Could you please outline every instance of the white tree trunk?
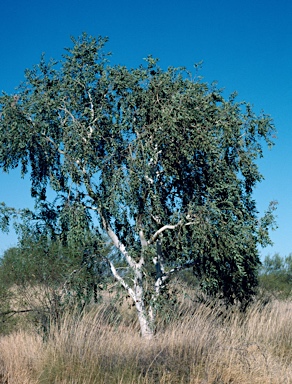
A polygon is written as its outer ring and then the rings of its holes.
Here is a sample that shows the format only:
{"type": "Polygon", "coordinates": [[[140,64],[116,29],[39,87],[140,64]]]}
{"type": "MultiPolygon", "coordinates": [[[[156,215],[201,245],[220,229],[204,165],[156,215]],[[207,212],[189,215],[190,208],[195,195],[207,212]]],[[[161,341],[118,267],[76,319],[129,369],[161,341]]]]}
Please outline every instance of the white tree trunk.
{"type": "Polygon", "coordinates": [[[147,311],[143,303],[137,303],[136,301],[136,307],[139,323],[140,324],[141,336],[145,339],[150,340],[153,338],[154,334],[154,326],[153,321],[147,312],[147,311]]]}
{"type": "MultiPolygon", "coordinates": [[[[142,269],[143,265],[143,258],[141,258],[140,263],[135,263],[132,259],[131,262],[132,270],[134,274],[134,283],[132,287],[120,276],[113,263],[109,259],[108,261],[110,265],[111,270],[114,276],[126,290],[132,299],[135,305],[140,326],[141,334],[142,337],[149,340],[153,338],[154,334],[154,318],[152,310],[147,311],[144,298],[143,275],[142,269]]],[[[127,257],[130,259],[130,256],[127,257]]]]}
{"type": "Polygon", "coordinates": [[[142,337],[149,340],[153,338],[154,334],[154,320],[151,311],[147,311],[147,308],[145,304],[144,295],[143,280],[142,265],[138,265],[134,272],[135,273],[134,282],[135,301],[135,305],[137,312],[142,337]]]}
{"type": "Polygon", "coordinates": [[[181,224],[181,221],[174,225],[166,225],[159,229],[152,237],[150,241],[146,241],[142,228],[140,229],[139,234],[142,247],[142,252],[139,262],[137,262],[131,257],[126,248],[120,241],[112,229],[101,215],[105,229],[116,247],[123,255],[134,275],[133,286],[130,286],[123,277],[119,274],[114,265],[110,260],[108,260],[114,277],[115,277],[127,291],[133,300],[136,308],[142,337],[149,340],[153,338],[154,332],[156,305],[157,301],[166,282],[170,274],[165,273],[163,262],[160,237],[165,230],[170,229],[174,229],[181,224]],[[157,247],[156,256],[152,259],[156,270],[156,278],[153,292],[151,302],[146,305],[145,300],[145,296],[143,280],[144,279],[143,272],[144,262],[144,250],[153,243],[156,242],[157,247]]]}

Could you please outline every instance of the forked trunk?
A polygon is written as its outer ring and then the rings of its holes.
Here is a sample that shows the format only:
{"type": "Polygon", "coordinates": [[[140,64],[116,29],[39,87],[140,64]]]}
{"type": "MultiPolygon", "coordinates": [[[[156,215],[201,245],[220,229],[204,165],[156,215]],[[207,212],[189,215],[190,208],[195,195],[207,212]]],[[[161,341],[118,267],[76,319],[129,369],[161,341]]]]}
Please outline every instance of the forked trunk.
{"type": "MultiPolygon", "coordinates": [[[[145,303],[145,295],[143,281],[144,280],[143,269],[145,263],[144,256],[144,250],[148,245],[146,241],[142,230],[139,232],[143,250],[139,262],[136,262],[127,251],[125,246],[120,241],[112,229],[107,223],[104,217],[100,213],[103,221],[104,227],[117,249],[124,255],[125,259],[132,271],[134,276],[133,281],[133,286],[129,285],[125,279],[119,274],[115,266],[111,260],[107,259],[114,277],[126,290],[131,298],[132,298],[135,305],[140,326],[141,336],[145,339],[151,340],[154,335],[154,328],[155,318],[153,304],[150,304],[149,311],[145,303]]],[[[155,301],[160,292],[160,283],[157,288],[155,283],[155,296],[154,294],[155,301]]],[[[160,264],[159,265],[159,279],[160,281],[162,272],[160,264]]],[[[156,262],[156,268],[159,262],[156,262]]]]}

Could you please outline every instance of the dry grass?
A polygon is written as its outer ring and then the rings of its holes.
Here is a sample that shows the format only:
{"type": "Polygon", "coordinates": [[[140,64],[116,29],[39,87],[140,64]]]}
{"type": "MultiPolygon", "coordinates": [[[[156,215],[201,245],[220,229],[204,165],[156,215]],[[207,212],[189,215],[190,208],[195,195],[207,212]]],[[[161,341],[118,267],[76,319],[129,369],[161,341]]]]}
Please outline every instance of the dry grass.
{"type": "Polygon", "coordinates": [[[264,307],[257,303],[244,315],[238,312],[226,312],[218,305],[208,307],[184,302],[176,309],[176,313],[184,314],[166,325],[162,322],[154,340],[148,343],[140,338],[136,325],[131,320],[131,316],[128,312],[126,322],[118,321],[114,324],[112,318],[120,319],[118,310],[112,307],[100,306],[92,309],[81,316],[69,314],[64,317],[59,327],[52,327],[48,339],[44,340],[36,331],[19,331],[0,338],[0,365],[1,375],[0,383],[13,384],[54,384],[160,384],[178,383],[185,384],[287,384],[292,383],[292,303],[275,301],[264,307]]]}

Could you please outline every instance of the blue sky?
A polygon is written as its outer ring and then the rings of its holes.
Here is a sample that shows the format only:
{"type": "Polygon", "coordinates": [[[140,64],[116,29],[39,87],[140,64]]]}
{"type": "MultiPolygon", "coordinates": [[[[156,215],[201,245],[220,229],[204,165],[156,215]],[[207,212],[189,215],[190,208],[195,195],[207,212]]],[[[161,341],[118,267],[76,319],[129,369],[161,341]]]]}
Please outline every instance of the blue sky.
{"type": "MultiPolygon", "coordinates": [[[[149,53],[160,59],[160,65],[164,68],[171,66],[185,66],[191,70],[194,64],[202,60],[204,61],[200,74],[208,82],[217,81],[220,88],[224,88],[227,95],[236,90],[239,94],[238,101],[245,100],[251,103],[258,114],[262,110],[273,117],[278,133],[275,148],[264,151],[264,158],[258,163],[265,179],[254,192],[260,214],[267,208],[269,201],[276,199],[279,203],[277,214],[278,229],[270,235],[275,245],[261,251],[263,255],[277,253],[288,255],[292,250],[292,182],[291,178],[292,154],[292,2],[288,0],[248,0],[244,1],[228,0],[190,0],[172,1],[166,0],[130,1],[68,0],[49,1],[35,0],[3,0],[1,4],[0,23],[0,89],[13,94],[14,88],[24,79],[24,70],[39,62],[41,54],[45,52],[47,58],[60,59],[64,48],[70,46],[70,36],[78,36],[84,31],[94,36],[109,36],[107,47],[113,54],[111,62],[133,67],[138,66],[149,53]]],[[[6,175],[0,171],[0,200],[11,206],[22,207],[34,207],[30,196],[29,179],[21,180],[18,169],[6,175]]],[[[0,253],[17,242],[14,233],[7,235],[0,233],[0,253]]]]}

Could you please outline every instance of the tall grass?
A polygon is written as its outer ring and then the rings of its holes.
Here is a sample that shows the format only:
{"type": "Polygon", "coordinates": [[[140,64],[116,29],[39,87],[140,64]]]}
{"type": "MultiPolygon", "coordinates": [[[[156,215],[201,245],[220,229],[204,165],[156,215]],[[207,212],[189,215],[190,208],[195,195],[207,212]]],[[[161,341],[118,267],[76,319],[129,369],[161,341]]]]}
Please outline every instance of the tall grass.
{"type": "Polygon", "coordinates": [[[174,320],[167,324],[161,319],[155,339],[149,342],[140,338],[137,326],[130,313],[123,314],[126,322],[120,314],[121,309],[110,306],[97,306],[81,315],[67,313],[58,326],[51,325],[49,336],[45,339],[36,330],[18,331],[0,338],[0,366],[1,376],[0,383],[13,384],[132,384],[184,383],[197,384],[285,384],[292,383],[292,302],[275,301],[263,307],[260,303],[254,304],[244,315],[238,311],[226,311],[218,303],[207,306],[182,302],[176,309],[174,320]]]}

